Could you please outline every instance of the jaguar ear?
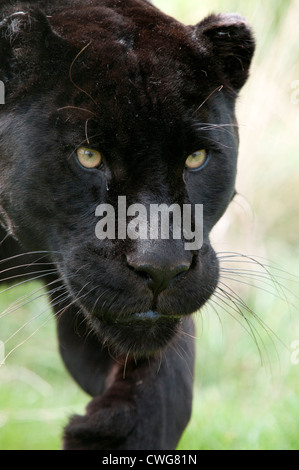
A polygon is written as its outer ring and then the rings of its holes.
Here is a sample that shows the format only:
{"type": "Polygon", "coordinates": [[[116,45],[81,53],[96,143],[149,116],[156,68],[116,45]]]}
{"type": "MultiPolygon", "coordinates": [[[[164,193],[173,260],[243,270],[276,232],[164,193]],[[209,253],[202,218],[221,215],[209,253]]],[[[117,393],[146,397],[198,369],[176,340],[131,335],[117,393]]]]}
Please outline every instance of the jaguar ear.
{"type": "Polygon", "coordinates": [[[39,9],[30,9],[26,11],[20,11],[14,12],[0,21],[0,36],[1,46],[13,48],[23,48],[27,46],[39,45],[51,31],[51,28],[45,15],[39,9]]]}
{"type": "Polygon", "coordinates": [[[216,58],[222,69],[231,87],[238,92],[246,82],[249,73],[249,69],[255,48],[255,41],[252,32],[245,19],[237,14],[221,14],[217,15],[211,15],[195,26],[195,30],[198,41],[204,38],[204,42],[216,58]]]}
{"type": "Polygon", "coordinates": [[[40,10],[34,9],[29,9],[25,11],[17,11],[10,14],[0,21],[0,80],[5,84],[6,92],[12,91],[12,88],[16,89],[28,77],[32,78],[38,66],[41,62],[47,48],[46,44],[49,43],[50,36],[54,34],[45,15],[40,10]]]}

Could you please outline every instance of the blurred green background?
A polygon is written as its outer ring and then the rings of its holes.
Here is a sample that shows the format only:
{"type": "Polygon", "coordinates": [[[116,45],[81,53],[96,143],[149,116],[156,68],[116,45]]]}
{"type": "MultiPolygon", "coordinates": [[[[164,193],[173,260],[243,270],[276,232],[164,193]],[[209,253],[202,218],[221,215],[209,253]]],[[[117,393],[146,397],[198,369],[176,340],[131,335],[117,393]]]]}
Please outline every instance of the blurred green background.
{"type": "MultiPolygon", "coordinates": [[[[250,80],[241,93],[238,105],[238,116],[241,140],[237,188],[239,193],[213,234],[214,246],[220,254],[223,267],[223,278],[220,285],[228,294],[221,292],[197,316],[197,358],[192,419],[180,443],[179,449],[299,449],[299,365],[292,362],[292,343],[299,339],[299,286],[298,282],[299,184],[298,161],[299,157],[299,94],[293,87],[299,79],[299,0],[208,0],[155,0],[155,4],[163,10],[187,24],[194,24],[211,12],[240,12],[254,28],[257,44],[250,80]],[[226,256],[227,252],[246,254],[248,258],[226,256]]],[[[62,428],[72,413],[83,413],[89,398],[80,390],[65,371],[57,351],[55,327],[45,296],[39,295],[36,300],[18,308],[11,307],[0,319],[0,339],[7,342],[4,347],[8,355],[5,365],[0,368],[0,449],[60,449],[62,428]]],[[[32,283],[0,294],[0,308],[3,312],[19,298],[30,299],[41,293],[39,284],[32,283]]]]}

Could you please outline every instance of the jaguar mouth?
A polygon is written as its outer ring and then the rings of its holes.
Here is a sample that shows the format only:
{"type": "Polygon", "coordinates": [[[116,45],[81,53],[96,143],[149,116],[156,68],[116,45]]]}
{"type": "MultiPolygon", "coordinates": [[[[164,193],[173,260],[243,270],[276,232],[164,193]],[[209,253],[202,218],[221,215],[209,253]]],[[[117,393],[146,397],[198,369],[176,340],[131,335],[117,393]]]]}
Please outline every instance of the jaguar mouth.
{"type": "Polygon", "coordinates": [[[182,317],[177,315],[165,315],[153,310],[149,310],[145,312],[135,313],[114,319],[93,317],[90,321],[90,325],[104,344],[116,355],[127,355],[135,357],[147,357],[160,351],[173,340],[180,328],[182,317]]]}
{"type": "Polygon", "coordinates": [[[127,317],[123,317],[115,321],[116,324],[133,325],[131,326],[137,325],[135,324],[139,322],[143,322],[141,323],[147,322],[147,324],[153,324],[156,322],[160,322],[161,320],[170,321],[176,320],[180,320],[182,316],[176,315],[165,315],[156,311],[150,310],[146,311],[148,312],[135,313],[127,317]]]}

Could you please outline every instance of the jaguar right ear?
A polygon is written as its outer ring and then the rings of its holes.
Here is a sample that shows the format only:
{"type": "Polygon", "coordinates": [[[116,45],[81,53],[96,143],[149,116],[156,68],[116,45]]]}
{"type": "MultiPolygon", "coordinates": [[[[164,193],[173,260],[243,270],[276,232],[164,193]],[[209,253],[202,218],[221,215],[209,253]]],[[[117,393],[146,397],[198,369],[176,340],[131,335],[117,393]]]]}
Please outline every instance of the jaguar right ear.
{"type": "Polygon", "coordinates": [[[23,50],[27,47],[31,48],[42,43],[48,34],[52,31],[45,15],[40,10],[30,10],[26,11],[17,11],[0,20],[1,61],[5,57],[5,53],[17,49],[18,51],[23,50]]]}
{"type": "Polygon", "coordinates": [[[37,9],[29,9],[25,11],[15,11],[0,20],[0,80],[4,83],[6,92],[9,95],[20,86],[23,87],[28,79],[33,80],[36,75],[37,70],[45,59],[49,60],[49,52],[47,52],[47,48],[53,38],[59,37],[53,31],[44,13],[37,9]]]}

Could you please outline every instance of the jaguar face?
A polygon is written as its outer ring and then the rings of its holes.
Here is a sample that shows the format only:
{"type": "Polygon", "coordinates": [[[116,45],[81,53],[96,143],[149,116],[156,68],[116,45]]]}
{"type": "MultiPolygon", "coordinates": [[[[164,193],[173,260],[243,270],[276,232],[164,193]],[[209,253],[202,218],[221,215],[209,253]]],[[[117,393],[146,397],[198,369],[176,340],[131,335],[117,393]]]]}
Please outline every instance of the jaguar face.
{"type": "MultiPolygon", "coordinates": [[[[2,23],[2,54],[5,58],[5,73],[2,78],[6,85],[8,99],[5,108],[0,110],[0,162],[1,180],[0,203],[3,223],[24,249],[47,252],[47,258],[57,270],[56,281],[61,288],[51,294],[60,311],[74,304],[84,316],[90,328],[117,354],[144,356],[163,348],[179,332],[182,319],[200,309],[213,293],[218,281],[218,262],[209,240],[210,230],[224,213],[234,194],[238,146],[238,136],[234,110],[236,95],[246,79],[254,46],[250,32],[243,19],[237,16],[212,16],[193,27],[186,27],[141,1],[128,2],[129,16],[108,7],[80,10],[71,9],[66,13],[58,10],[48,16],[34,8],[28,11],[7,11],[7,18],[2,23]],[[153,207],[162,204],[179,208],[181,225],[178,238],[177,220],[171,212],[168,221],[169,237],[140,236],[140,225],[133,236],[128,235],[129,224],[138,216],[141,205],[147,216],[153,207]],[[201,243],[187,250],[188,238],[184,230],[183,209],[190,206],[190,228],[197,226],[195,207],[202,206],[201,243]],[[115,208],[113,237],[98,237],[96,228],[107,215],[105,207],[115,208]],[[117,212],[119,197],[125,204],[126,219],[117,212]],[[103,209],[100,216],[96,216],[99,205],[103,209]],[[148,14],[141,14],[145,7],[148,14]]],[[[153,230],[149,218],[142,224],[148,234],[153,230]]],[[[158,218],[157,227],[161,230],[162,222],[158,218]]]]}

